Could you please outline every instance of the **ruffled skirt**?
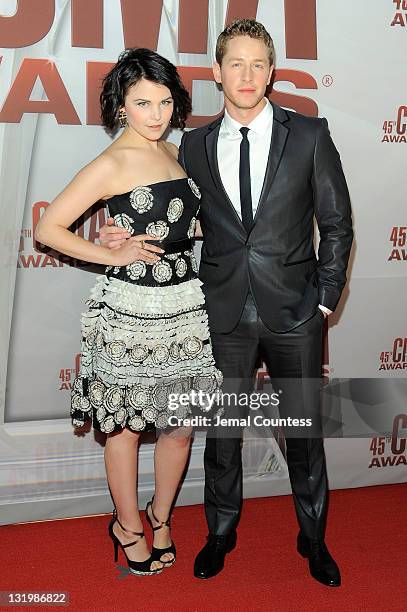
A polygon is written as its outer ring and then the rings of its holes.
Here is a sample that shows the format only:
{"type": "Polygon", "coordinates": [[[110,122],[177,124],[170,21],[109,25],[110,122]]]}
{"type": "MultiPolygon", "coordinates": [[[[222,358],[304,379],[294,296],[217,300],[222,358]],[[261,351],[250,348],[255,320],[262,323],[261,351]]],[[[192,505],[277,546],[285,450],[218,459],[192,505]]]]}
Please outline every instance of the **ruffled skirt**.
{"type": "Polygon", "coordinates": [[[100,275],[87,303],[89,310],[81,316],[82,339],[80,372],[74,382],[71,400],[71,418],[74,426],[80,426],[92,419],[94,428],[106,433],[120,430],[125,427],[137,432],[154,428],[165,429],[169,424],[169,417],[184,418],[192,413],[191,404],[184,401],[175,407],[174,397],[194,391],[212,394],[218,390],[222,382],[222,374],[216,367],[212,351],[201,281],[197,278],[170,286],[142,286],[100,275]]]}

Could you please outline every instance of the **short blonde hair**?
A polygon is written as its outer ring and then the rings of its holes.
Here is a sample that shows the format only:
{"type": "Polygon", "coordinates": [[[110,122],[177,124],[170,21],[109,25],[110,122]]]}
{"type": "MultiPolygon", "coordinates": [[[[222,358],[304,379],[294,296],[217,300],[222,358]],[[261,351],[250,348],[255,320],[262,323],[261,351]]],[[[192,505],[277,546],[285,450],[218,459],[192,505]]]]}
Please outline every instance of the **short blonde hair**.
{"type": "Polygon", "coordinates": [[[218,37],[216,47],[216,61],[220,66],[226,51],[227,42],[232,39],[238,36],[248,36],[251,38],[262,40],[268,49],[270,65],[274,65],[275,59],[275,52],[273,40],[270,35],[262,24],[253,19],[238,19],[240,20],[235,20],[224,29],[218,37]]]}

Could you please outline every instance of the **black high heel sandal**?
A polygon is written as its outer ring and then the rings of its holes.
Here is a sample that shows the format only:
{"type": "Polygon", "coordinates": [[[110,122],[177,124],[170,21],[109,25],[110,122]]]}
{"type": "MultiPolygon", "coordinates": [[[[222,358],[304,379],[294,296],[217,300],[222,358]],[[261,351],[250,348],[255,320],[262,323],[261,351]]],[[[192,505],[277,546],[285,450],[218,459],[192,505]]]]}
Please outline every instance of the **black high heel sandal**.
{"type": "MultiPolygon", "coordinates": [[[[152,556],[153,560],[159,561],[164,564],[164,567],[171,567],[175,563],[176,557],[176,550],[175,545],[173,541],[171,541],[171,545],[165,548],[158,548],[152,545],[152,556]],[[162,560],[161,557],[167,553],[172,554],[173,558],[167,561],[162,560]]],[[[154,514],[152,504],[154,499],[154,495],[152,500],[147,503],[145,512],[147,520],[152,528],[153,534],[158,530],[165,526],[169,527],[171,530],[170,521],[170,517],[165,521],[159,521],[154,514]],[[154,527],[151,519],[148,513],[148,508],[150,508],[153,519],[160,525],[154,527]]]]}
{"type": "Polygon", "coordinates": [[[118,548],[121,547],[126,558],[129,569],[131,573],[142,576],[147,575],[153,575],[161,573],[164,567],[156,569],[151,569],[151,564],[155,561],[160,561],[154,558],[152,553],[149,558],[144,561],[134,561],[129,559],[126,554],[125,549],[138,543],[144,536],[144,532],[134,532],[123,527],[117,516],[116,510],[113,511],[113,516],[109,524],[108,531],[114,545],[114,561],[118,562],[118,548]],[[136,540],[126,544],[122,544],[113,531],[113,526],[116,521],[123,531],[140,537],[136,540]]]}

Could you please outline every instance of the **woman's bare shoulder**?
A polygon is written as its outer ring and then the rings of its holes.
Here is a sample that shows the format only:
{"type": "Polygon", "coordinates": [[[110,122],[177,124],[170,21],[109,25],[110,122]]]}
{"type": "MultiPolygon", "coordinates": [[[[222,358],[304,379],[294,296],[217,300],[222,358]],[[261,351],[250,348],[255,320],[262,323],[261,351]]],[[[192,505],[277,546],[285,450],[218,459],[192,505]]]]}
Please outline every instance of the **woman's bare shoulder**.
{"type": "Polygon", "coordinates": [[[118,163],[114,156],[110,155],[104,151],[95,158],[87,163],[77,174],[80,178],[85,177],[99,176],[104,179],[113,174],[117,169],[118,163]]]}
{"type": "Polygon", "coordinates": [[[95,158],[82,167],[67,187],[70,192],[74,189],[84,193],[88,192],[94,194],[96,199],[105,199],[110,196],[121,191],[120,177],[123,163],[121,155],[108,148],[102,152],[95,158]]]}
{"type": "Polygon", "coordinates": [[[107,170],[111,169],[115,169],[120,162],[120,153],[114,150],[106,149],[99,154],[91,163],[93,163],[98,166],[107,170]]]}

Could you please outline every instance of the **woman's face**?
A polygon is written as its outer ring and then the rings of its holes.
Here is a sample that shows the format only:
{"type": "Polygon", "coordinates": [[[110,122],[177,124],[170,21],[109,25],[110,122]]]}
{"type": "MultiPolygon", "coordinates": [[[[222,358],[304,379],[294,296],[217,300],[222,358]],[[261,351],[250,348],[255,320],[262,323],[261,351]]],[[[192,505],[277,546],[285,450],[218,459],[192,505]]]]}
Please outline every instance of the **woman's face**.
{"type": "Polygon", "coordinates": [[[148,140],[155,141],[161,138],[168,126],[170,122],[174,107],[174,102],[170,91],[166,86],[147,80],[143,78],[137,83],[129,88],[125,98],[124,109],[127,115],[127,122],[129,127],[148,140]]]}

